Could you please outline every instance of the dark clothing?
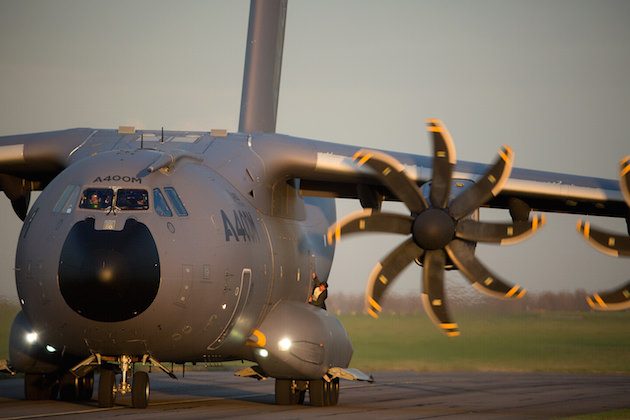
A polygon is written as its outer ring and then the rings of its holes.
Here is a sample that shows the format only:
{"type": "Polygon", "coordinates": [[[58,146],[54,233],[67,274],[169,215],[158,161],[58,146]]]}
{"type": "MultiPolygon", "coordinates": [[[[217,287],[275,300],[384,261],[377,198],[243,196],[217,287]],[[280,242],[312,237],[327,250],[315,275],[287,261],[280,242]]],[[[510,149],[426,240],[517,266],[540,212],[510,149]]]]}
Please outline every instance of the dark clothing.
{"type": "Polygon", "coordinates": [[[326,310],[325,299],[326,301],[327,295],[327,288],[322,291],[316,299],[315,296],[315,291],[319,289],[318,288],[317,286],[313,291],[314,292],[312,298],[311,304],[321,308],[322,309],[326,310]]]}

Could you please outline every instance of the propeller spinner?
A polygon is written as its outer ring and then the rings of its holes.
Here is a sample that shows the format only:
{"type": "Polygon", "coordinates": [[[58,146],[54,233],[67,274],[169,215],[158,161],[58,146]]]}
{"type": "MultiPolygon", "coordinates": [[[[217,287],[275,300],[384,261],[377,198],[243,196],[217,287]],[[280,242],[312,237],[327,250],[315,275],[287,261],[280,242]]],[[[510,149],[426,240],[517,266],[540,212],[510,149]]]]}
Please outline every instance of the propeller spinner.
{"type": "MultiPolygon", "coordinates": [[[[628,229],[628,235],[610,233],[593,227],[586,221],[578,220],[577,229],[593,247],[605,253],[616,257],[622,256],[630,257],[630,209],[627,217],[628,229]]],[[[587,301],[592,308],[599,310],[620,310],[630,308],[630,282],[628,282],[617,289],[595,294],[587,297],[587,301]]],[[[620,162],[620,189],[627,204],[630,208],[630,156],[628,156],[620,162]]]]}
{"type": "Polygon", "coordinates": [[[355,153],[354,160],[360,166],[367,165],[377,173],[381,182],[409,209],[410,215],[383,212],[372,209],[361,210],[351,214],[330,227],[328,234],[329,243],[339,241],[342,235],[359,232],[381,232],[411,235],[373,268],[369,278],[366,293],[366,309],[372,316],[377,317],[382,308],[380,303],[387,289],[404,268],[414,260],[424,265],[422,298],[425,310],[434,323],[448,336],[459,336],[458,325],[452,320],[446,304],[444,290],[444,272],[450,262],[461,271],[476,289],[491,296],[510,299],[523,297],[526,290],[517,285],[511,285],[490,271],[474,256],[475,242],[506,244],[522,240],[544,224],[544,217],[534,216],[532,220],[515,220],[511,223],[488,223],[475,220],[472,213],[497,194],[509,177],[512,167],[513,151],[505,145],[499,153],[499,157],[483,177],[473,183],[469,181],[454,183],[461,186],[466,182],[473,184],[452,199],[453,171],[456,162],[454,144],[446,127],[438,119],[429,119],[427,123],[427,130],[432,134],[433,146],[433,165],[429,196],[425,196],[412,179],[407,176],[401,163],[389,155],[382,152],[363,149],[355,153]]]}

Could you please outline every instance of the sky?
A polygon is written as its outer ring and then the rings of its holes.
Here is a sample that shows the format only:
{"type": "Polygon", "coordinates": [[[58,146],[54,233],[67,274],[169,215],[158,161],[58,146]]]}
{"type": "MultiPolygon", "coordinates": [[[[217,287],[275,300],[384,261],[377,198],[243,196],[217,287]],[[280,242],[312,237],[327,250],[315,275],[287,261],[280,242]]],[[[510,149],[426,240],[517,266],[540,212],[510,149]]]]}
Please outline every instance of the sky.
{"type": "MultiPolygon", "coordinates": [[[[445,122],[455,142],[458,159],[491,163],[503,143],[514,149],[516,167],[617,179],[617,162],[630,153],[630,2],[562,0],[507,1],[289,0],[277,132],[294,136],[417,154],[432,154],[424,120],[438,117],[445,122]]],[[[249,1],[0,0],[0,136],[78,127],[109,128],[130,124],[140,129],[205,130],[220,128],[237,131],[249,8],[249,1]]],[[[509,246],[478,245],[477,256],[498,275],[531,291],[607,290],[629,280],[630,259],[617,259],[595,252],[575,231],[577,216],[550,214],[545,228],[526,242],[509,246]]],[[[405,238],[380,234],[344,238],[338,246],[329,283],[332,292],[363,293],[372,266],[405,238]]],[[[0,199],[0,296],[16,299],[13,267],[20,222],[7,199],[0,199]]],[[[419,291],[421,270],[414,266],[405,271],[390,290],[403,294],[419,291]]],[[[625,233],[625,221],[588,217],[592,224],[625,233]]],[[[338,200],[339,217],[361,207],[354,201],[338,200]]],[[[506,212],[482,210],[481,219],[508,220],[506,212]]],[[[459,273],[450,272],[446,280],[457,287],[466,285],[459,273]]],[[[385,208],[404,212],[402,205],[385,208]]]]}

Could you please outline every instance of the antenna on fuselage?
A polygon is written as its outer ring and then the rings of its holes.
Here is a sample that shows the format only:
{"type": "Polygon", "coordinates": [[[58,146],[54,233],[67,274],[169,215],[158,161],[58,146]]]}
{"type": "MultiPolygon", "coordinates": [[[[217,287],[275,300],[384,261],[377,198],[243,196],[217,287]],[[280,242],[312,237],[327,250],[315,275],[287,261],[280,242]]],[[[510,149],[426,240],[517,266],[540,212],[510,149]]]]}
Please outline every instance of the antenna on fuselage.
{"type": "Polygon", "coordinates": [[[164,143],[164,129],[162,126],[161,131],[161,143],[164,143]]]}
{"type": "Polygon", "coordinates": [[[287,0],[251,0],[243,83],[239,125],[239,132],[250,133],[254,132],[273,133],[276,129],[276,124],[280,78],[287,6],[287,0]]]}

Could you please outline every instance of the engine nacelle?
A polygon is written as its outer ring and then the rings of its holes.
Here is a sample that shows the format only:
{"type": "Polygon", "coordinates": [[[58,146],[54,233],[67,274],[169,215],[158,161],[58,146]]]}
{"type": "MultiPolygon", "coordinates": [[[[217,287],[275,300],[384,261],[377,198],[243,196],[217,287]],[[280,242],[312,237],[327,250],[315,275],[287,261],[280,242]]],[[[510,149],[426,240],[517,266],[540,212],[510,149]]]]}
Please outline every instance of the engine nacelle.
{"type": "Polygon", "coordinates": [[[283,301],[276,306],[266,318],[256,333],[258,337],[257,348],[254,352],[256,361],[267,376],[278,378],[309,379],[321,378],[331,367],[348,367],[353,353],[353,349],[347,333],[339,320],[329,312],[306,303],[283,301]]]}
{"type": "Polygon", "coordinates": [[[22,310],[16,316],[13,321],[10,333],[9,350],[11,367],[17,372],[34,373],[53,373],[60,369],[62,362],[62,357],[61,352],[51,346],[44,343],[38,333],[34,331],[22,310]]]}

